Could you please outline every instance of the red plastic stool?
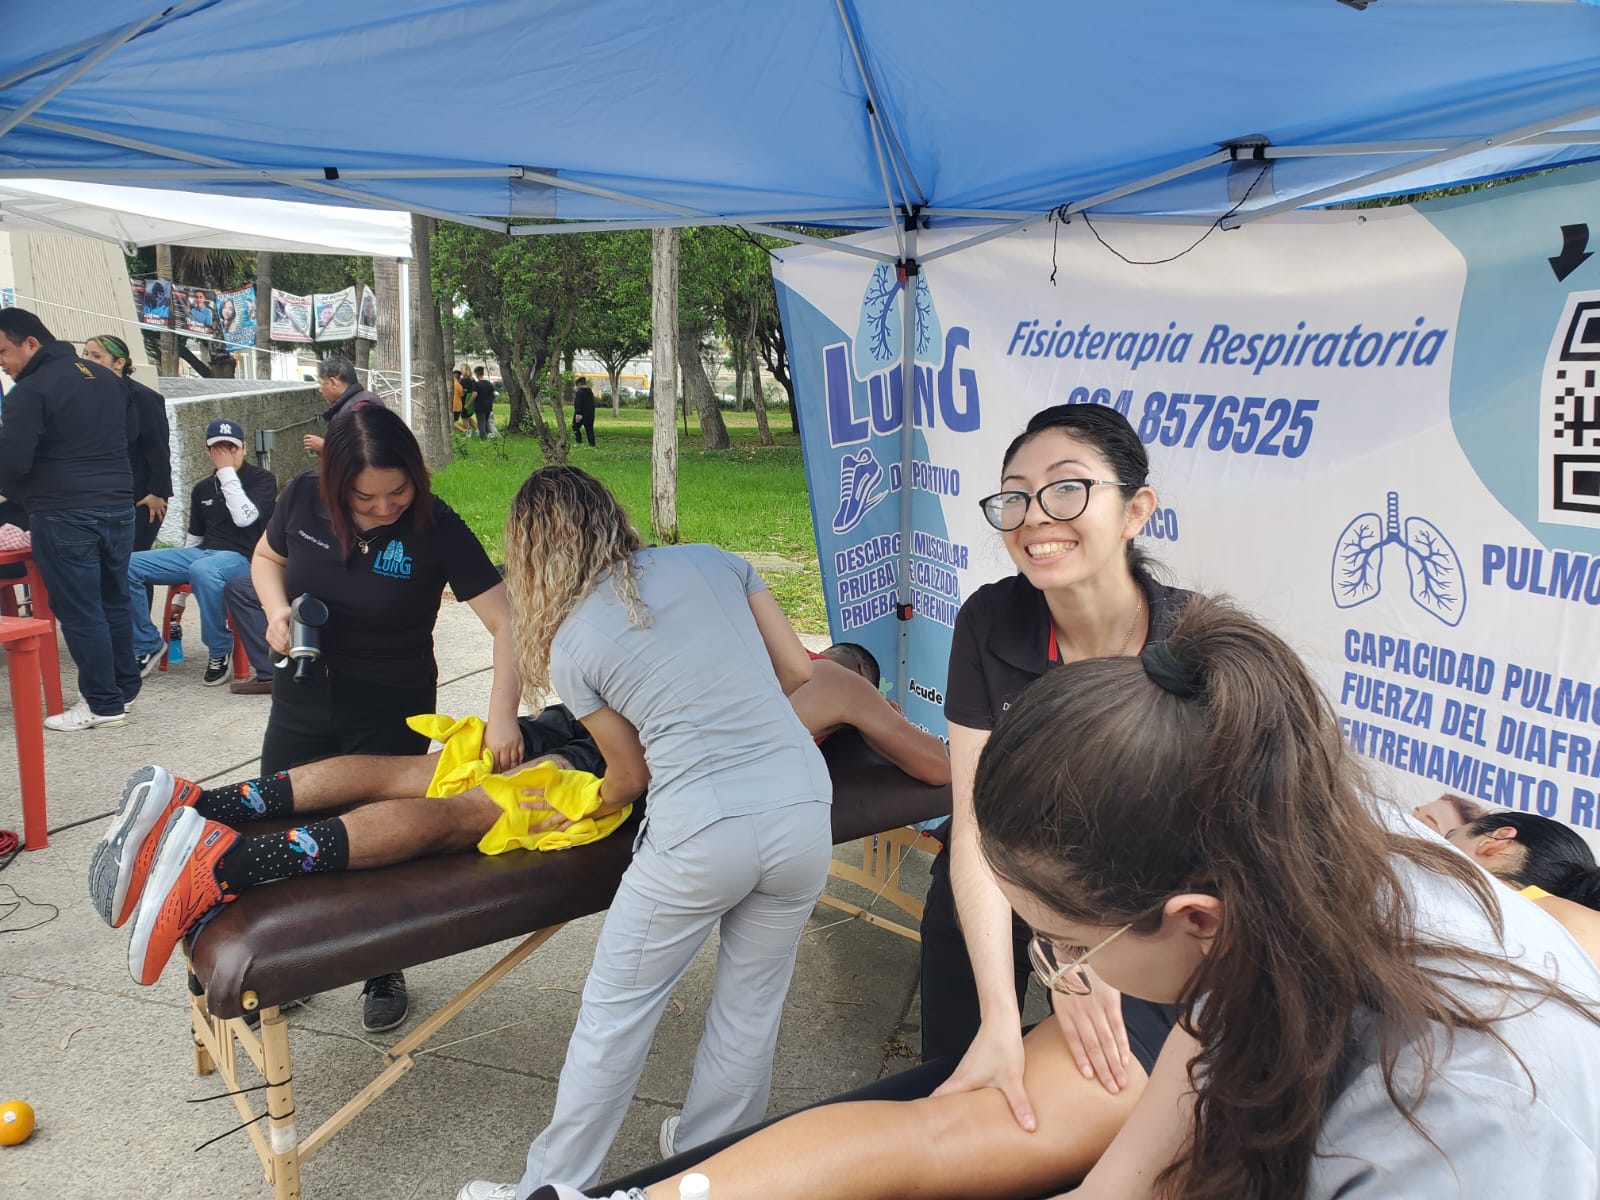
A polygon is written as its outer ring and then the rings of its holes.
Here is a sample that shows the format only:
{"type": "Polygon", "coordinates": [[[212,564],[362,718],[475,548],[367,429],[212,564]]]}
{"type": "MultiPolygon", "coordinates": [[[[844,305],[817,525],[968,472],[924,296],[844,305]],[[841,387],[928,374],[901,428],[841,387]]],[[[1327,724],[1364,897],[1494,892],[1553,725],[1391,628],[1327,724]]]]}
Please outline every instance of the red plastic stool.
{"type": "Polygon", "coordinates": [[[18,771],[23,811],[25,844],[28,850],[43,849],[48,845],[44,763],[41,652],[46,642],[54,642],[55,631],[51,620],[0,615],[0,641],[6,654],[18,757],[18,771]]]}
{"type": "MultiPolygon", "coordinates": [[[[164,642],[159,668],[162,673],[168,670],[168,650],[165,644],[172,625],[174,610],[174,597],[180,593],[192,595],[192,590],[189,584],[169,585],[165,603],[161,630],[164,642]]],[[[228,627],[233,633],[233,647],[232,658],[233,678],[237,680],[253,678],[254,672],[249,662],[242,639],[232,625],[230,613],[228,627]]]]}

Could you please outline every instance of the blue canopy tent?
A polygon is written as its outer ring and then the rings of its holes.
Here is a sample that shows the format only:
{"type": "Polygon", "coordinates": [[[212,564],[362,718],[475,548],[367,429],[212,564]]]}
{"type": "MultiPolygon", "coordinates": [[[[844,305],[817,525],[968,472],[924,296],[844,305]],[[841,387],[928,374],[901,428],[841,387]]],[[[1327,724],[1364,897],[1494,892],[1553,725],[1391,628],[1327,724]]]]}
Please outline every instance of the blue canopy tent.
{"type": "Polygon", "coordinates": [[[1595,157],[1600,146],[1600,9],[1572,0],[1123,0],[1108,3],[1008,0],[980,7],[967,0],[681,0],[384,0],[60,0],[8,10],[0,46],[0,178],[41,177],[400,208],[518,234],[723,223],[805,240],[776,226],[795,223],[895,229],[896,251],[837,247],[918,270],[917,230],[952,221],[987,225],[938,252],[950,253],[1025,224],[1082,210],[1234,226],[1286,209],[1521,173],[1595,157]]]}

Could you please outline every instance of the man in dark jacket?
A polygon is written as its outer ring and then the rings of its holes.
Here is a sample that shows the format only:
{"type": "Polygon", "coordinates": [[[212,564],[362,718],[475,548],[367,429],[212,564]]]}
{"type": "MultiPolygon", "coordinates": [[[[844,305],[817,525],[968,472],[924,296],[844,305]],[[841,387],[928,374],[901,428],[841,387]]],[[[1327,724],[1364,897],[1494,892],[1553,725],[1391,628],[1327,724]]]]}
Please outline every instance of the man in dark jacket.
{"type": "MultiPolygon", "coordinates": [[[[321,415],[324,426],[330,425],[336,416],[356,404],[367,402],[378,404],[383,403],[375,394],[361,386],[353,362],[343,355],[330,355],[318,365],[317,385],[328,406],[321,415]]],[[[316,434],[307,434],[302,441],[307,451],[321,453],[324,438],[316,434]]]]}
{"type": "Polygon", "coordinates": [[[50,594],[51,606],[77,668],[80,699],[63,713],[44,719],[48,729],[71,732],[126,724],[126,706],[139,692],[140,677],[134,662],[128,568],[135,524],[129,445],[138,432],[135,413],[121,380],[105,368],[78,359],[70,343],[57,340],[34,313],[20,308],[0,309],[0,368],[15,381],[0,410],[0,490],[28,509],[34,557],[50,594]]]}
{"type": "Polygon", "coordinates": [[[592,448],[595,444],[594,426],[596,406],[596,398],[586,377],[579,377],[573,396],[573,432],[575,445],[585,430],[587,433],[588,443],[592,448]]]}
{"type": "Polygon", "coordinates": [[[485,440],[488,436],[496,393],[493,383],[486,378],[484,367],[476,367],[474,389],[476,398],[474,410],[476,418],[478,440],[485,440]]]}

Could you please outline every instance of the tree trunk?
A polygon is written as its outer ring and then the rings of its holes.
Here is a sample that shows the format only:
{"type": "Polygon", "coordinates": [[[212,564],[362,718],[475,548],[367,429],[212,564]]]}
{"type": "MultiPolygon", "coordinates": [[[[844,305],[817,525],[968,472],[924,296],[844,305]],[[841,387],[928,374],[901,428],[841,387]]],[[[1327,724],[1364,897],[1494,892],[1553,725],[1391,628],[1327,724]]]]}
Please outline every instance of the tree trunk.
{"type": "Polygon", "coordinates": [[[699,331],[683,326],[679,334],[679,345],[681,360],[679,364],[686,402],[692,402],[698,414],[704,448],[708,450],[724,450],[730,448],[731,442],[720,409],[720,405],[699,353],[700,339],[699,331]]]}
{"type": "MultiPolygon", "coordinates": [[[[169,330],[161,333],[159,338],[160,350],[158,373],[163,376],[172,377],[178,374],[179,351],[177,335],[169,330]]],[[[170,287],[175,287],[176,282],[173,278],[173,261],[172,246],[159,243],[156,247],[156,270],[158,277],[167,281],[170,287]]],[[[177,320],[177,303],[171,303],[169,309],[171,320],[177,320]]]]}
{"type": "Polygon", "coordinates": [[[455,355],[453,323],[445,319],[445,310],[441,304],[440,309],[440,315],[442,338],[442,350],[445,367],[445,377],[448,382],[452,380],[452,371],[457,364],[455,355]]]}
{"type": "Polygon", "coordinates": [[[352,340],[352,356],[354,364],[359,372],[368,372],[371,368],[371,360],[374,342],[364,338],[358,337],[352,340]]]}
{"type": "Polygon", "coordinates": [[[751,381],[751,396],[757,423],[761,446],[773,446],[774,442],[769,426],[763,387],[760,374],[760,355],[752,352],[748,355],[751,381]]]}
{"type": "Polygon", "coordinates": [[[448,373],[444,365],[441,323],[432,290],[431,241],[433,218],[412,214],[413,259],[410,297],[413,337],[413,374],[417,384],[413,393],[413,428],[422,446],[427,466],[435,470],[448,464],[451,456],[450,422],[451,396],[446,384],[448,373]]]}
{"type": "Polygon", "coordinates": [[[735,411],[742,414],[745,410],[745,404],[747,399],[745,359],[747,352],[746,347],[735,337],[731,346],[731,355],[735,386],[735,411]]]}
{"type": "Polygon", "coordinates": [[[374,258],[374,291],[379,310],[378,335],[370,361],[371,368],[398,379],[401,368],[402,358],[399,315],[402,301],[399,284],[399,260],[391,258],[374,258]]]}
{"type": "Polygon", "coordinates": [[[608,379],[611,391],[614,418],[621,416],[620,391],[620,378],[621,372],[620,367],[613,369],[608,366],[608,379]]]}
{"type": "Polygon", "coordinates": [[[272,252],[263,251],[257,254],[256,306],[257,324],[255,339],[256,377],[261,380],[271,379],[271,347],[270,338],[272,273],[273,257],[272,252]]]}
{"type": "Polygon", "coordinates": [[[677,462],[677,433],[673,399],[677,389],[678,275],[681,235],[678,228],[652,230],[652,393],[661,401],[654,406],[651,470],[651,524],[658,542],[669,544],[679,542],[676,502],[677,462]]]}

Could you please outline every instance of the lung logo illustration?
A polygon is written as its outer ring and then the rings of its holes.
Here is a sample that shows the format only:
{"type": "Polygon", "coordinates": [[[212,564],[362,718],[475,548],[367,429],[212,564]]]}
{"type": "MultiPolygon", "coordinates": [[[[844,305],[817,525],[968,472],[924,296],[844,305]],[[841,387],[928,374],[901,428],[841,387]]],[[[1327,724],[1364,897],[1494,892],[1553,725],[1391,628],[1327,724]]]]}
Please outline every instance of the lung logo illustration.
{"type": "Polygon", "coordinates": [[[1457,626],[1463,618],[1466,605],[1465,577],[1460,558],[1444,534],[1432,522],[1420,517],[1400,518],[1399,493],[1391,491],[1387,496],[1387,520],[1381,519],[1377,513],[1364,513],[1351,520],[1339,538],[1332,561],[1332,592],[1339,608],[1353,608],[1376,598],[1382,590],[1382,568],[1392,548],[1403,556],[1409,578],[1412,602],[1448,626],[1457,626]]]}
{"type": "Polygon", "coordinates": [[[870,447],[863,447],[858,453],[844,455],[840,468],[840,493],[839,506],[832,520],[832,531],[837,534],[847,533],[862,521],[870,510],[887,497],[888,491],[879,489],[885,474],[870,447]]]}
{"type": "MultiPolygon", "coordinates": [[[[854,344],[854,368],[857,379],[864,379],[901,360],[903,345],[902,294],[908,283],[891,264],[879,263],[875,269],[865,291],[854,344]]],[[[938,366],[943,348],[943,332],[924,272],[918,272],[915,286],[915,304],[914,359],[938,366]]]]}

